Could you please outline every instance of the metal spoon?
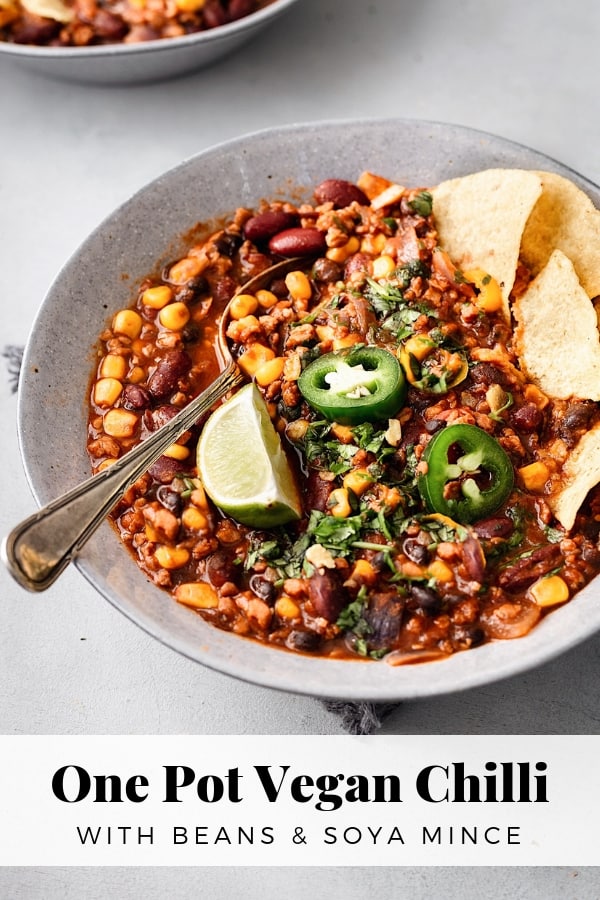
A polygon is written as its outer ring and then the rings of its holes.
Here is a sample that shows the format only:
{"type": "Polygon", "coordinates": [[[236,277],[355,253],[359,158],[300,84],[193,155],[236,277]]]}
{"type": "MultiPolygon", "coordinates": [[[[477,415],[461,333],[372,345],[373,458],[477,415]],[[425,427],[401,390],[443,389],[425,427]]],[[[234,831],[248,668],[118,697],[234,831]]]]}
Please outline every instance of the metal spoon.
{"type": "MultiPolygon", "coordinates": [[[[217,403],[226,393],[246,380],[230,353],[226,336],[231,303],[231,299],[220,318],[218,334],[218,348],[224,368],[209,388],[200,394],[167,423],[113,464],[48,504],[16,526],[3,541],[0,556],[11,574],[21,586],[31,591],[40,592],[52,585],[132,484],[143,475],[165,450],[217,403]]],[[[307,260],[299,258],[290,258],[277,263],[252,278],[238,289],[235,294],[252,293],[270,284],[274,278],[285,275],[307,260]]]]}

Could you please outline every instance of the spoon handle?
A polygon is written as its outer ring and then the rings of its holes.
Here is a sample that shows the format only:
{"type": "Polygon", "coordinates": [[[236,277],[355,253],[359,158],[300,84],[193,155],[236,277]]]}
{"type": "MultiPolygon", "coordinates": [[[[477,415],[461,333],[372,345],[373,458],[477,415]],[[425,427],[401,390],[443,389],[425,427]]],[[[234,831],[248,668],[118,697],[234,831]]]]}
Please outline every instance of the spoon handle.
{"type": "Polygon", "coordinates": [[[4,540],[0,551],[3,561],[16,581],[26,589],[38,592],[45,590],[54,582],[87,541],[127,489],[150,468],[159,456],[230,390],[245,380],[234,362],[220,373],[209,388],[203,392],[166,424],[112,465],[85,481],[39,510],[14,528],[4,540]]]}

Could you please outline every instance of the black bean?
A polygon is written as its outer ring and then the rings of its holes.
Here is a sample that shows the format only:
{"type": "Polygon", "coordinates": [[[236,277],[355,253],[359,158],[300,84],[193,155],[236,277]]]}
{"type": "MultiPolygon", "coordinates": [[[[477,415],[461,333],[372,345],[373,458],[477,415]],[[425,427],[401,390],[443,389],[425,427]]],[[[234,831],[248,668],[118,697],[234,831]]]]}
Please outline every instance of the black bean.
{"type": "Polygon", "coordinates": [[[319,646],[322,640],[320,635],[313,631],[309,631],[293,630],[288,636],[286,643],[290,648],[299,651],[303,651],[307,652],[316,650],[319,646]]]}
{"type": "Polygon", "coordinates": [[[183,502],[180,494],[167,485],[160,485],[156,491],[156,497],[162,506],[176,515],[180,514],[182,508],[183,502]]]}
{"type": "Polygon", "coordinates": [[[369,649],[380,649],[390,647],[398,638],[400,633],[404,608],[404,603],[395,590],[393,593],[387,592],[376,593],[371,596],[369,605],[365,612],[364,617],[368,624],[370,629],[367,640],[369,649]]]}
{"type": "Polygon", "coordinates": [[[344,270],[343,266],[339,263],[325,257],[321,257],[315,261],[312,271],[312,276],[316,281],[324,283],[334,283],[343,279],[344,270]]]}
{"type": "Polygon", "coordinates": [[[410,537],[405,539],[402,545],[402,549],[405,555],[413,562],[417,564],[422,565],[428,562],[430,554],[427,548],[415,538],[410,537]]]}
{"type": "Polygon", "coordinates": [[[442,607],[442,601],[439,595],[432,589],[420,584],[414,583],[410,587],[410,597],[414,604],[428,613],[438,613],[442,607]]]}
{"type": "Polygon", "coordinates": [[[251,575],[249,582],[249,588],[261,599],[271,605],[275,599],[277,591],[273,583],[263,576],[258,574],[251,575]]]}
{"type": "Polygon", "coordinates": [[[236,252],[242,244],[242,237],[237,233],[226,231],[213,240],[214,245],[220,254],[229,258],[233,257],[236,252]]]}

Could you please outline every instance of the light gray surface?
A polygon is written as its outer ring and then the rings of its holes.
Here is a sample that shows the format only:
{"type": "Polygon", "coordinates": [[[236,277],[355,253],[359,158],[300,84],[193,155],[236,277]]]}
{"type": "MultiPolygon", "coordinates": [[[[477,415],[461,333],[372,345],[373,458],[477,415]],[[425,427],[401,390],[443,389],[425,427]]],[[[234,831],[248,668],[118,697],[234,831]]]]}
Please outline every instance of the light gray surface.
{"type": "MultiPolygon", "coordinates": [[[[600,179],[597,50],[600,8],[594,0],[521,2],[488,0],[371,0],[305,0],[249,46],[214,67],[180,80],[134,88],[98,88],[45,81],[0,59],[0,248],[1,344],[22,344],[42,297],[61,264],[98,222],[142,185],[182,159],[217,142],[262,127],[314,119],[396,115],[451,121],[494,132],[547,152],[597,183],[600,179]]],[[[0,574],[4,611],[0,713],[5,733],[340,733],[340,722],[316,701],[241,684],[187,661],[149,638],[110,607],[74,570],[46,595],[29,596],[0,574]]],[[[600,894],[597,871],[505,870],[486,880],[479,871],[399,870],[313,873],[231,872],[126,873],[54,870],[0,873],[2,896],[32,898],[113,896],[154,898],[194,896],[201,883],[204,897],[260,897],[300,896],[299,884],[317,896],[424,896],[592,898],[600,894]]],[[[597,635],[579,648],[525,676],[450,697],[403,705],[384,725],[385,733],[597,733],[600,714],[600,639],[597,635]]],[[[0,381],[2,484],[0,532],[35,508],[20,463],[15,432],[15,401],[3,376],[0,381]]]]}

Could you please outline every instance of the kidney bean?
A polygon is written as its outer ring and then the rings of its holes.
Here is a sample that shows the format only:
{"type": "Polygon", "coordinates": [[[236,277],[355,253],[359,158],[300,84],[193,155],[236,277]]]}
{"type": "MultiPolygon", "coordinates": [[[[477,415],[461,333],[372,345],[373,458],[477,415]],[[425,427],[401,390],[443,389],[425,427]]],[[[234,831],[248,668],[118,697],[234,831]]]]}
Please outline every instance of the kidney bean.
{"type": "Polygon", "coordinates": [[[294,214],[286,212],[282,210],[271,210],[256,215],[247,220],[244,226],[244,234],[247,239],[258,244],[266,242],[272,237],[282,231],[296,226],[298,222],[298,217],[294,214]]]}
{"type": "Polygon", "coordinates": [[[148,380],[148,390],[153,397],[159,399],[167,396],[177,389],[179,378],[187,374],[192,366],[192,359],[186,351],[179,349],[174,349],[169,351],[159,362],[156,368],[148,380]]]}
{"type": "Polygon", "coordinates": [[[509,537],[514,532],[514,523],[508,516],[498,516],[480,520],[472,526],[479,539],[490,540],[496,537],[503,538],[509,537]]]}
{"type": "Polygon", "coordinates": [[[361,253],[356,253],[348,259],[345,265],[344,272],[344,280],[348,280],[353,275],[360,273],[368,274],[370,262],[371,261],[368,255],[361,253]]]}
{"type": "Polygon", "coordinates": [[[143,424],[148,431],[155,431],[171,420],[180,410],[172,404],[164,404],[152,410],[146,410],[143,417],[143,424]]]}
{"type": "Polygon", "coordinates": [[[149,473],[153,480],[162,484],[170,484],[176,476],[183,474],[187,471],[186,467],[182,461],[176,460],[162,455],[149,469],[149,473]]]}
{"type": "Polygon", "coordinates": [[[128,25],[118,16],[103,8],[99,8],[93,19],[93,26],[98,37],[111,41],[119,41],[128,33],[128,25]]]}
{"type": "Polygon", "coordinates": [[[535,549],[530,556],[519,560],[500,573],[498,580],[500,587],[511,593],[515,593],[528,587],[535,581],[562,563],[563,557],[559,545],[551,544],[535,549]]]}
{"type": "Polygon", "coordinates": [[[315,509],[324,512],[327,508],[327,503],[333,486],[332,482],[324,480],[320,477],[319,472],[310,467],[307,482],[306,499],[307,509],[315,509]]]}
{"type": "Polygon", "coordinates": [[[228,15],[218,0],[209,0],[203,7],[203,15],[204,23],[208,29],[221,26],[227,23],[228,19],[228,15]]]}
{"type": "Polygon", "coordinates": [[[256,8],[256,4],[255,0],[229,0],[228,9],[229,16],[232,21],[242,18],[252,13],[256,8]]]}
{"type": "Polygon", "coordinates": [[[483,630],[477,626],[473,625],[453,625],[450,634],[450,639],[455,650],[462,650],[477,646],[483,642],[485,635],[483,630]]]}
{"type": "Polygon", "coordinates": [[[356,185],[345,180],[332,178],[324,181],[315,188],[314,195],[318,205],[329,202],[333,203],[334,208],[341,208],[349,206],[352,202],[356,202],[362,205],[369,205],[369,200],[361,189],[356,185]]]}
{"type": "Polygon", "coordinates": [[[123,389],[123,408],[130,410],[140,410],[147,409],[151,403],[151,399],[150,395],[146,389],[140,385],[132,384],[126,384],[123,389]]]}
{"type": "Polygon", "coordinates": [[[48,44],[58,33],[60,29],[60,23],[41,18],[37,17],[24,17],[22,22],[18,23],[13,29],[12,36],[13,43],[22,44],[32,44],[39,45],[48,44]]]}
{"type": "Polygon", "coordinates": [[[478,540],[470,534],[462,544],[462,550],[465,567],[469,576],[472,580],[480,583],[483,581],[485,568],[485,560],[478,540]]]}
{"type": "Polygon", "coordinates": [[[483,362],[475,364],[470,371],[470,376],[475,383],[482,383],[488,386],[495,383],[503,387],[507,386],[507,376],[498,368],[491,363],[483,362]]]}
{"type": "Polygon", "coordinates": [[[315,228],[304,228],[296,227],[282,231],[272,237],[269,242],[269,248],[271,252],[285,257],[291,257],[295,256],[306,257],[324,253],[327,247],[324,233],[315,228]]]}
{"type": "Polygon", "coordinates": [[[317,615],[331,622],[335,622],[346,603],[345,592],[342,586],[340,577],[336,570],[327,569],[323,572],[316,572],[310,579],[308,583],[310,599],[317,615]]]}
{"type": "Polygon", "coordinates": [[[222,276],[216,280],[213,286],[212,293],[214,303],[218,306],[223,306],[232,298],[238,286],[236,281],[231,276],[222,276]]]}
{"type": "Polygon", "coordinates": [[[532,432],[537,430],[543,422],[543,414],[534,403],[528,403],[513,412],[511,416],[511,423],[516,429],[525,432],[532,432]]]}
{"type": "Polygon", "coordinates": [[[321,257],[315,261],[312,271],[312,275],[315,280],[324,283],[333,283],[342,279],[343,275],[343,266],[339,263],[325,257],[321,257]]]}

